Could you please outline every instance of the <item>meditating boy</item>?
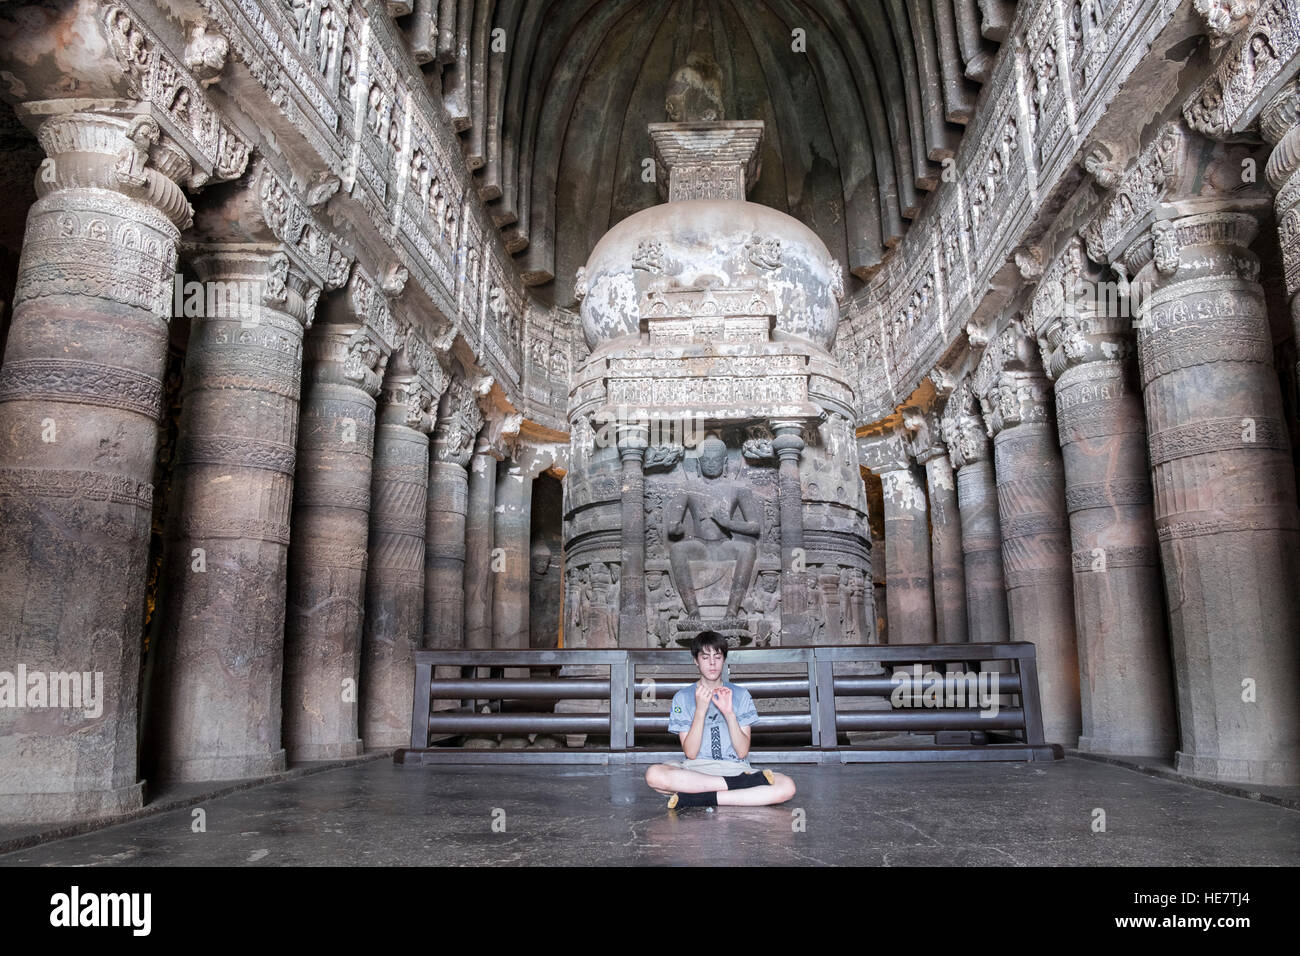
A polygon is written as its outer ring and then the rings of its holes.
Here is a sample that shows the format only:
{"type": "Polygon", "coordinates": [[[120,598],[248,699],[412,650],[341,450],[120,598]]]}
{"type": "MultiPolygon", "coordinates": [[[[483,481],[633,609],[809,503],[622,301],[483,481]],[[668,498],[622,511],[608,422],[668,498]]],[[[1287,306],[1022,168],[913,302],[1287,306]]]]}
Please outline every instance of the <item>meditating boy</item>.
{"type": "Polygon", "coordinates": [[[669,796],[668,809],[696,806],[765,805],[782,803],[793,796],[796,788],[791,777],[768,770],[756,771],[745,759],[750,749],[750,728],[759,718],[751,695],[743,687],[720,680],[728,649],[725,638],[716,632],[704,631],[695,637],[691,648],[701,680],[675,693],[670,710],[669,731],[678,733],[687,760],[650,766],[646,773],[646,782],[654,789],[669,796]]]}

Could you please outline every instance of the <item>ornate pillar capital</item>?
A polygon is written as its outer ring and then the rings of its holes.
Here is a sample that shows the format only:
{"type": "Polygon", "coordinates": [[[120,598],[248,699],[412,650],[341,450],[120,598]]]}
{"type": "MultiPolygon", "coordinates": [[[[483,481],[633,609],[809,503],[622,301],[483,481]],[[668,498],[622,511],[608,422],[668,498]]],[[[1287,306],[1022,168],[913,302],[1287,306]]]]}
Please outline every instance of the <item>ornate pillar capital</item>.
{"type": "Polygon", "coordinates": [[[784,461],[789,460],[798,461],[806,445],[803,436],[804,421],[796,419],[774,419],[771,423],[773,433],[772,448],[779,460],[784,461]]]}
{"type": "Polygon", "coordinates": [[[995,437],[1005,429],[1024,424],[1044,423],[1050,420],[1050,406],[1051,388],[1045,377],[1039,373],[1019,371],[1004,371],[999,374],[987,391],[980,396],[981,408],[990,434],[995,437]]]}
{"type": "Polygon", "coordinates": [[[968,464],[989,460],[990,452],[988,435],[980,416],[969,382],[963,381],[953,393],[945,407],[941,421],[943,440],[954,468],[958,470],[968,464]]]}
{"type": "Polygon", "coordinates": [[[419,373],[405,360],[405,356],[398,352],[390,363],[379,393],[379,419],[382,424],[401,425],[426,435],[433,431],[438,397],[428,387],[419,373]]]}
{"type": "Polygon", "coordinates": [[[891,472],[907,470],[911,465],[908,449],[900,429],[891,429],[870,435],[860,436],[857,440],[859,463],[862,467],[866,467],[878,476],[891,472]]]}
{"type": "Polygon", "coordinates": [[[1132,280],[1156,289],[1174,282],[1228,278],[1256,281],[1259,271],[1258,259],[1249,247],[1259,230],[1259,222],[1254,211],[1221,210],[1154,220],[1130,242],[1121,255],[1122,262],[1132,280]]]}
{"type": "Polygon", "coordinates": [[[189,171],[190,161],[185,151],[173,140],[163,135],[157,122],[146,112],[117,115],[105,112],[75,110],[76,101],[57,100],[23,104],[21,108],[27,118],[38,121],[36,136],[47,157],[39,166],[35,187],[39,199],[67,188],[110,190],[145,204],[163,214],[178,231],[189,228],[193,211],[179,184],[189,171]]]}
{"type": "Polygon", "coordinates": [[[1038,343],[1043,369],[1053,382],[1068,368],[1094,361],[1122,361],[1133,353],[1133,336],[1126,301],[1120,302],[1120,283],[1103,281],[1101,270],[1086,258],[1082,239],[1076,236],[1070,238],[1058,257],[1046,268],[1032,301],[1030,322],[1038,343]]]}
{"type": "Polygon", "coordinates": [[[434,436],[433,453],[436,461],[458,464],[463,468],[468,465],[476,438],[483,424],[483,415],[479,408],[473,388],[461,377],[454,377],[451,381],[441,401],[434,436]]]}
{"type": "Polygon", "coordinates": [[[948,454],[942,438],[942,426],[939,414],[933,409],[908,408],[903,410],[903,423],[908,435],[908,443],[911,454],[918,464],[923,465],[935,458],[948,454]]]}
{"type": "Polygon", "coordinates": [[[649,445],[650,430],[647,422],[637,421],[635,422],[620,422],[615,425],[616,433],[616,441],[620,459],[625,462],[643,460],[649,445]]]}

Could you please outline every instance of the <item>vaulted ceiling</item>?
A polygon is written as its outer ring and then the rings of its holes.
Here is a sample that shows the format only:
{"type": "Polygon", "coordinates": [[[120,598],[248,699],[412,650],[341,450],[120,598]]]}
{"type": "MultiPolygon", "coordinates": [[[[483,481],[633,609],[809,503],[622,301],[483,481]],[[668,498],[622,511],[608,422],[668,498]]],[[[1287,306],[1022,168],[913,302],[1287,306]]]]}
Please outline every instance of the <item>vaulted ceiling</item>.
{"type": "Polygon", "coordinates": [[[1014,0],[415,0],[415,12],[399,19],[415,49],[428,49],[425,79],[442,97],[462,138],[467,160],[526,281],[560,305],[572,302],[572,275],[604,232],[626,216],[661,201],[655,184],[642,175],[652,152],[646,124],[665,121],[664,102],[674,74],[695,53],[719,65],[725,119],[763,119],[762,176],[748,198],[793,215],[811,227],[854,275],[868,277],[902,236],[957,145],[1014,12],[1014,0]]]}

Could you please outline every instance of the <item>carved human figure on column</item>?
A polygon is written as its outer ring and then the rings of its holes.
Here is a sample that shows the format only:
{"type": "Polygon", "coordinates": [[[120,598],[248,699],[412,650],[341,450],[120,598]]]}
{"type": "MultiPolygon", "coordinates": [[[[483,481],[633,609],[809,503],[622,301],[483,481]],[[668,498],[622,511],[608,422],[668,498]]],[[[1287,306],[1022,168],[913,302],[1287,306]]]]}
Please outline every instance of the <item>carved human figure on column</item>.
{"type": "Polygon", "coordinates": [[[699,618],[699,607],[690,565],[691,560],[733,559],[735,563],[726,614],[727,619],[737,617],[751,578],[757,554],[757,538],[761,531],[761,512],[751,489],[743,483],[724,477],[728,449],[721,439],[712,436],[701,443],[699,459],[701,481],[677,493],[665,509],[665,515],[673,582],[681,597],[688,617],[699,618]]]}

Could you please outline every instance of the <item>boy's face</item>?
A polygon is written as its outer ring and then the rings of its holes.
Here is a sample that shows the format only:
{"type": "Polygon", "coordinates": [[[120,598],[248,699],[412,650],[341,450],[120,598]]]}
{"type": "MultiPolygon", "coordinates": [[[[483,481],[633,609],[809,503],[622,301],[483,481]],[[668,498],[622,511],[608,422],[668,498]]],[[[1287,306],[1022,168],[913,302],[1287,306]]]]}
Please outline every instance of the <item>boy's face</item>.
{"type": "Polygon", "coordinates": [[[718,680],[722,672],[725,660],[725,656],[720,649],[713,647],[704,647],[696,658],[697,667],[702,677],[711,682],[718,680]]]}

